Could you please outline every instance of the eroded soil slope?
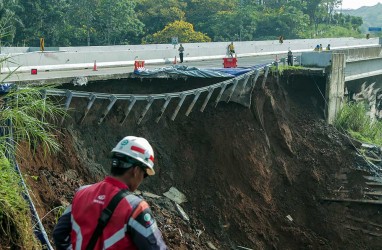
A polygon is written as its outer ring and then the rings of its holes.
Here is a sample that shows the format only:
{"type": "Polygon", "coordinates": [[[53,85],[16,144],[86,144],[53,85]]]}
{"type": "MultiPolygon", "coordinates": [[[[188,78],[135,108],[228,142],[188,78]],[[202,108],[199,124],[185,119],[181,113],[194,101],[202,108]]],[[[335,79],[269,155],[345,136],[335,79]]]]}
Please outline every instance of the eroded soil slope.
{"type": "MultiPolygon", "coordinates": [[[[168,244],[173,249],[210,249],[212,244],[219,249],[231,249],[240,246],[255,249],[378,249],[382,244],[381,237],[375,237],[360,230],[350,230],[349,228],[363,228],[350,218],[359,218],[365,221],[372,219],[375,223],[382,223],[378,206],[358,205],[322,202],[321,198],[334,196],[341,184],[335,177],[340,171],[353,169],[356,159],[352,144],[331,127],[326,125],[323,118],[323,103],[319,90],[323,91],[323,79],[300,78],[279,80],[271,77],[264,88],[256,88],[252,97],[252,107],[248,109],[236,103],[221,103],[215,108],[210,104],[203,113],[198,111],[203,101],[199,101],[188,118],[183,115],[189,105],[184,105],[174,122],[170,119],[177,102],[171,105],[157,125],[155,119],[163,103],[155,103],[140,125],[135,125],[145,104],[138,105],[123,125],[119,125],[126,103],[118,102],[101,125],[96,124],[108,102],[99,101],[95,104],[82,124],[78,123],[86,106],[86,100],[72,100],[71,118],[66,120],[59,137],[64,147],[64,151],[45,160],[42,154],[33,155],[25,149],[25,158],[18,160],[35,195],[41,217],[58,205],[69,203],[75,189],[83,184],[100,180],[110,166],[109,151],[123,136],[134,135],[146,137],[155,147],[157,175],[147,180],[139,189],[160,195],[173,186],[185,193],[188,199],[182,206],[191,219],[191,223],[183,222],[172,203],[164,199],[149,199],[168,244]]],[[[142,93],[142,88],[153,93],[169,92],[175,84],[175,91],[195,88],[207,83],[200,80],[155,82],[121,81],[90,84],[80,90],[116,93],[142,93]]],[[[51,213],[43,221],[50,232],[55,219],[55,213],[51,213]]]]}

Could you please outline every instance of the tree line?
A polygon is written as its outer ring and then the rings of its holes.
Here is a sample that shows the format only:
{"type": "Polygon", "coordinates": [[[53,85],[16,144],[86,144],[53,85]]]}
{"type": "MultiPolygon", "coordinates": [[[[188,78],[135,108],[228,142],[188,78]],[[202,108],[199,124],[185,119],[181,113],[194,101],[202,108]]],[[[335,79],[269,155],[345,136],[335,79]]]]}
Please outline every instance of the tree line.
{"type": "Polygon", "coordinates": [[[39,46],[39,38],[44,37],[46,46],[73,46],[160,43],[171,43],[171,37],[178,37],[179,42],[237,41],[242,40],[267,40],[282,36],[287,39],[344,36],[360,36],[359,28],[362,24],[362,18],[342,14],[336,11],[341,4],[342,0],[154,0],[4,0],[0,0],[0,34],[3,34],[0,40],[2,46],[39,46]]]}

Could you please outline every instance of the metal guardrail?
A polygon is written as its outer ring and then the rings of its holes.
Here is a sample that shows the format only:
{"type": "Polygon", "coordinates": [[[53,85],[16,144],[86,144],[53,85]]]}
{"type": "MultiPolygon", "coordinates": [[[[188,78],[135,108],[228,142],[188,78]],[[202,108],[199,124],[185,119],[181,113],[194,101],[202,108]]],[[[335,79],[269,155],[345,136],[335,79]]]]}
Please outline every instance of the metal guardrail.
{"type": "MultiPolygon", "coordinates": [[[[109,100],[110,102],[98,120],[98,124],[102,123],[118,99],[119,100],[126,100],[130,103],[124,111],[124,115],[120,122],[121,126],[124,123],[137,101],[144,101],[148,102],[139,118],[137,124],[141,123],[154,101],[159,100],[163,100],[165,101],[155,121],[158,123],[171,101],[176,98],[179,99],[177,106],[171,118],[174,122],[186,98],[193,95],[194,97],[186,112],[186,117],[191,113],[194,106],[202,93],[208,92],[200,111],[203,112],[215,90],[220,88],[220,91],[215,101],[215,108],[229,85],[232,85],[228,97],[227,102],[229,102],[233,94],[237,89],[240,81],[243,83],[239,92],[240,97],[243,93],[251,76],[255,76],[253,80],[257,80],[261,71],[264,71],[265,78],[263,81],[264,84],[269,71],[269,65],[265,65],[234,78],[218,83],[212,85],[190,90],[180,92],[157,94],[147,95],[143,94],[114,94],[104,93],[88,92],[68,90],[50,89],[45,89],[43,95],[44,99],[48,96],[62,96],[66,97],[64,108],[68,111],[73,97],[80,98],[87,98],[89,101],[79,122],[82,123],[93,105],[96,99],[109,100]]],[[[254,86],[254,84],[250,84],[249,86],[254,86]]]]}

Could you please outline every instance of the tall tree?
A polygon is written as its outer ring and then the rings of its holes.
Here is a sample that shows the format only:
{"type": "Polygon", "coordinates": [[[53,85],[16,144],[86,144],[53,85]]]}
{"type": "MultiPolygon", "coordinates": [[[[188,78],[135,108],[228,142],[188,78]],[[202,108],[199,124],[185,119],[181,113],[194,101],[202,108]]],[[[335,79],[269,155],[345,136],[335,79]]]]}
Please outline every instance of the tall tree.
{"type": "Polygon", "coordinates": [[[342,0],[323,0],[323,6],[325,6],[327,13],[327,23],[329,24],[333,23],[332,22],[334,11],[335,9],[342,5],[342,0]]]}
{"type": "Polygon", "coordinates": [[[2,43],[3,44],[12,43],[13,40],[15,35],[17,25],[21,25],[22,23],[21,21],[15,13],[18,8],[20,8],[19,3],[17,0],[0,0],[0,47],[2,43]]]}
{"type": "Polygon", "coordinates": [[[239,7],[240,1],[238,0],[185,0],[186,4],[187,2],[186,20],[194,25],[197,30],[202,30],[208,34],[209,36],[213,35],[209,28],[211,23],[210,18],[220,12],[233,12],[239,7]]]}
{"type": "Polygon", "coordinates": [[[222,11],[217,13],[210,18],[210,23],[208,30],[208,34],[212,37],[214,41],[238,41],[240,40],[245,41],[252,40],[256,39],[255,32],[257,27],[257,23],[259,18],[259,13],[252,8],[247,8],[243,7],[238,9],[234,11],[222,11]]]}
{"type": "Polygon", "coordinates": [[[294,39],[304,37],[308,28],[309,21],[309,17],[293,6],[289,6],[283,9],[283,7],[277,10],[269,10],[262,15],[258,23],[258,27],[256,31],[256,35],[261,39],[274,39],[279,36],[283,36],[288,39],[294,39]]]}
{"type": "Polygon", "coordinates": [[[94,25],[97,44],[121,44],[140,43],[140,36],[143,32],[144,25],[137,17],[135,10],[135,2],[128,0],[99,0],[99,6],[95,16],[96,24],[94,25]]]}
{"type": "MultiPolygon", "coordinates": [[[[16,45],[39,46],[39,37],[45,37],[46,46],[68,46],[122,44],[134,44],[141,43],[143,37],[145,42],[151,42],[152,35],[163,30],[166,25],[172,24],[176,21],[185,21],[215,41],[246,40],[252,40],[270,38],[283,34],[287,38],[296,38],[309,37],[311,32],[307,27],[312,27],[316,35],[325,36],[323,25],[332,25],[341,26],[341,35],[349,34],[355,35],[362,20],[335,13],[335,10],[343,0],[159,0],[155,1],[149,0],[0,0],[0,30],[8,28],[8,35],[0,40],[16,45]],[[3,24],[10,23],[8,27],[3,24]]],[[[331,27],[325,26],[325,30],[329,31],[331,27]]],[[[340,34],[335,32],[330,35],[340,34]]]]}
{"type": "Polygon", "coordinates": [[[145,25],[145,34],[152,34],[161,30],[168,24],[175,21],[180,20],[185,20],[185,11],[187,4],[182,1],[176,0],[155,0],[157,1],[149,0],[142,0],[137,2],[136,11],[138,19],[142,21],[145,25]]]}
{"type": "Polygon", "coordinates": [[[178,41],[181,43],[200,42],[209,42],[212,40],[208,36],[200,32],[196,32],[193,27],[193,25],[187,22],[183,21],[175,21],[175,22],[168,24],[163,30],[156,33],[151,36],[147,37],[147,42],[156,43],[170,43],[172,37],[178,37],[178,41]]]}

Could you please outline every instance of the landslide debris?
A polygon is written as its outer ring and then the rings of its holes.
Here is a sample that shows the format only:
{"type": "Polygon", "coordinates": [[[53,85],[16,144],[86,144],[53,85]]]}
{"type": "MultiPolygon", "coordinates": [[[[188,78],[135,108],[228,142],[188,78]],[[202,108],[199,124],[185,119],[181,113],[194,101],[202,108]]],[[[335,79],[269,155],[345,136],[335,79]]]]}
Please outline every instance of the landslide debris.
{"type": "MultiPolygon", "coordinates": [[[[137,107],[123,126],[119,125],[120,115],[126,104],[117,102],[101,126],[96,123],[108,102],[97,101],[83,123],[78,124],[88,100],[74,99],[71,106],[71,118],[66,120],[62,128],[62,134],[58,135],[64,149],[60,154],[44,158],[39,149],[32,153],[24,147],[25,155],[19,162],[30,186],[41,218],[55,207],[69,204],[76,188],[82,185],[98,181],[108,172],[110,164],[109,151],[122,136],[133,135],[146,137],[155,146],[157,176],[146,180],[139,190],[162,196],[154,198],[145,197],[151,205],[167,243],[173,249],[235,249],[239,246],[255,249],[371,249],[382,245],[382,237],[376,237],[367,232],[376,233],[378,227],[370,228],[368,223],[371,219],[374,224],[382,224],[378,206],[324,202],[321,198],[337,196],[336,192],[342,185],[364,186],[359,171],[354,170],[358,159],[352,146],[347,139],[332,127],[325,124],[323,117],[324,102],[318,90],[324,91],[324,79],[318,78],[313,81],[310,77],[297,77],[293,79],[280,79],[273,77],[268,80],[265,88],[258,87],[253,92],[251,109],[246,108],[234,103],[221,103],[215,108],[211,105],[201,114],[196,107],[189,117],[182,116],[187,103],[181,110],[176,120],[171,122],[171,112],[165,114],[158,124],[154,122],[162,103],[155,103],[140,126],[136,124],[144,105],[137,107]],[[162,195],[173,186],[186,195],[188,201],[180,205],[191,219],[187,222],[180,215],[174,202],[162,195]],[[350,176],[346,183],[335,176],[345,171],[350,176]],[[28,176],[38,176],[37,180],[28,176]]],[[[196,88],[209,83],[204,80],[197,79],[178,82],[171,81],[165,82],[126,80],[92,83],[87,86],[82,86],[80,90],[115,93],[142,93],[144,88],[152,93],[170,92],[174,84],[176,90],[196,88]]],[[[44,218],[43,223],[51,233],[57,214],[53,212],[44,218]]],[[[175,110],[175,103],[168,110],[175,110]]],[[[77,89],[72,86],[62,86],[68,88],[77,89]]]]}

